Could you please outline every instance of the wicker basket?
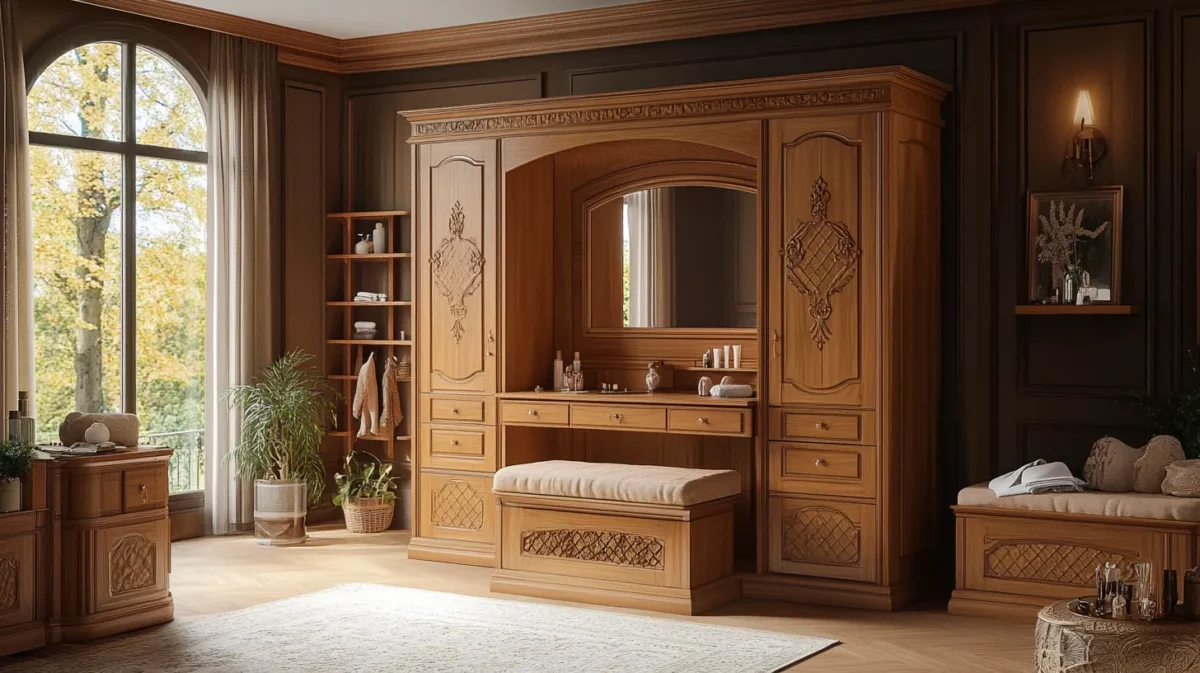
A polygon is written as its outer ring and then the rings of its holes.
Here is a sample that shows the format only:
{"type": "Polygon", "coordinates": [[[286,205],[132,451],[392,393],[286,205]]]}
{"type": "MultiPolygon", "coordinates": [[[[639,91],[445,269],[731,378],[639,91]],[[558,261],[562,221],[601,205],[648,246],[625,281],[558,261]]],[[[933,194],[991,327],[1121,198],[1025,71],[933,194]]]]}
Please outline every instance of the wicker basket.
{"type": "Polygon", "coordinates": [[[394,503],[386,503],[383,498],[348,498],[343,506],[346,526],[349,531],[355,533],[378,533],[388,529],[391,524],[394,513],[394,503]]]}

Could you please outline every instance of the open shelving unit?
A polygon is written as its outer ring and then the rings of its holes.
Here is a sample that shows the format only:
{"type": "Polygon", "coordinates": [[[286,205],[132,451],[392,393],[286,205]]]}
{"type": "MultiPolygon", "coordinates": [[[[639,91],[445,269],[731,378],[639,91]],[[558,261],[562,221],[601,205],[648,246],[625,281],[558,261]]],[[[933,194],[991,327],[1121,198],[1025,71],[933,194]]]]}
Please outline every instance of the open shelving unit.
{"type": "Polygon", "coordinates": [[[1063,316],[1070,315],[1133,315],[1137,312],[1135,306],[1118,304],[1060,305],[1018,305],[1015,309],[1016,315],[1040,315],[1044,316],[1051,315],[1063,316]]]}
{"type": "Polygon", "coordinates": [[[411,372],[416,368],[412,349],[415,320],[412,300],[415,292],[414,233],[408,211],[334,212],[326,216],[325,324],[326,378],[342,395],[337,422],[328,435],[341,441],[343,457],[352,450],[364,451],[394,464],[397,477],[412,468],[412,430],[415,426],[411,372]],[[404,417],[402,423],[384,436],[358,438],[359,423],[351,415],[359,368],[372,353],[375,357],[377,381],[382,399],[382,378],[388,358],[408,359],[410,376],[397,382],[404,417]],[[363,233],[369,238],[377,223],[383,223],[386,234],[386,250],[369,254],[354,254],[354,247],[363,233]],[[364,320],[375,321],[378,333],[374,339],[355,339],[354,322],[364,320]],[[387,302],[354,302],[354,296],[361,291],[384,294],[387,302]]]}

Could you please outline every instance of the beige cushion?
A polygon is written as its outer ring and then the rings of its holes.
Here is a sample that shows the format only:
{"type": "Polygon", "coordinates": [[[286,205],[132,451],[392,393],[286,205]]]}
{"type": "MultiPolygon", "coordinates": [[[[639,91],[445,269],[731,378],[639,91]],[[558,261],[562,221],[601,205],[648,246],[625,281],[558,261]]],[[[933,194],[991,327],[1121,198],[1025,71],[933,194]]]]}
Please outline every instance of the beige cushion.
{"type": "Polygon", "coordinates": [[[1177,461],[1183,461],[1186,457],[1182,445],[1176,438],[1166,435],[1160,435],[1152,438],[1143,449],[1143,455],[1135,462],[1135,481],[1134,490],[1143,493],[1163,493],[1162,485],[1167,473],[1167,467],[1177,461]]]}
{"type": "Polygon", "coordinates": [[[677,506],[688,506],[736,495],[741,492],[741,478],[737,472],[728,470],[707,470],[654,466],[567,461],[546,461],[505,467],[495,473],[493,484],[494,491],[677,506]]]}
{"type": "Polygon", "coordinates": [[[106,426],[110,432],[110,441],[119,446],[132,447],[138,446],[140,430],[139,417],[133,414],[111,413],[93,413],[86,414],[76,411],[68,414],[59,429],[59,440],[68,447],[77,442],[83,442],[86,430],[94,423],[99,423],[106,426]]]}
{"type": "Polygon", "coordinates": [[[1084,479],[1091,489],[1109,492],[1126,492],[1134,490],[1136,472],[1135,463],[1142,455],[1140,450],[1129,446],[1117,439],[1110,437],[1105,437],[1096,441],[1085,463],[1083,471],[1084,479]]]}
{"type": "Polygon", "coordinates": [[[1162,483],[1162,492],[1167,495],[1181,497],[1200,498],[1200,459],[1176,461],[1166,468],[1166,476],[1162,483]]]}
{"type": "Polygon", "coordinates": [[[1196,522],[1200,522],[1200,499],[1181,498],[1160,494],[1082,492],[1054,493],[998,497],[984,483],[962,489],[959,493],[957,501],[959,505],[982,506],[1013,510],[1039,511],[1196,522]]]}

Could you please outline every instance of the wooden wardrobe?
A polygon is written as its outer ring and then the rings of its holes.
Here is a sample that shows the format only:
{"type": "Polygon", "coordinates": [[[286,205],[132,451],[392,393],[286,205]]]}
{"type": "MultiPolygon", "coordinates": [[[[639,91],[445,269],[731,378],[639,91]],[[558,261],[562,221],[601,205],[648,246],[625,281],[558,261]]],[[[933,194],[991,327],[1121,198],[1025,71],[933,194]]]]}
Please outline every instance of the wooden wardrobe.
{"type": "Polygon", "coordinates": [[[416,349],[419,417],[416,436],[413,558],[490,565],[495,559],[495,509],[490,476],[503,465],[553,458],[650,462],[726,467],[742,472],[745,493],[734,524],[744,595],[877,609],[894,609],[917,595],[923,566],[934,546],[934,485],[939,374],[940,106],[948,87],[912,70],[896,67],[405,113],[413,128],[419,310],[416,349]],[[599,329],[580,317],[589,273],[579,224],[600,193],[670,182],[723,185],[758,195],[754,326],[734,329],[599,329]],[[554,351],[581,352],[591,388],[604,380],[639,386],[649,359],[666,363],[664,387],[694,391],[700,353],[715,343],[741,344],[748,364],[734,375],[757,388],[747,405],[750,427],[730,437],[686,437],[692,430],[648,427],[626,434],[578,428],[569,416],[577,405],[550,406],[561,419],[502,418],[506,399],[537,400],[535,386],[549,389],[554,351]]]}

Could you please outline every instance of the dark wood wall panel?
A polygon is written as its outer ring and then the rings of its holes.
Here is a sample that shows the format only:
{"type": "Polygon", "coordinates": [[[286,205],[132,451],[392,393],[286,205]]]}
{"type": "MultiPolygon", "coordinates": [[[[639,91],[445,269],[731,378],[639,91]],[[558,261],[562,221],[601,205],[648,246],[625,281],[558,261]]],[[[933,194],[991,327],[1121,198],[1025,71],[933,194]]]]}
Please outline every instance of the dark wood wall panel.
{"type": "Polygon", "coordinates": [[[316,371],[324,371],[324,307],[313,305],[324,297],[322,272],[325,264],[323,245],[310,245],[323,239],[324,215],[328,209],[325,191],[325,147],[323,136],[326,91],[321,87],[289,80],[284,86],[283,103],[284,170],[283,179],[283,240],[284,307],[283,314],[284,346],[286,350],[301,349],[316,356],[316,371]]]}

